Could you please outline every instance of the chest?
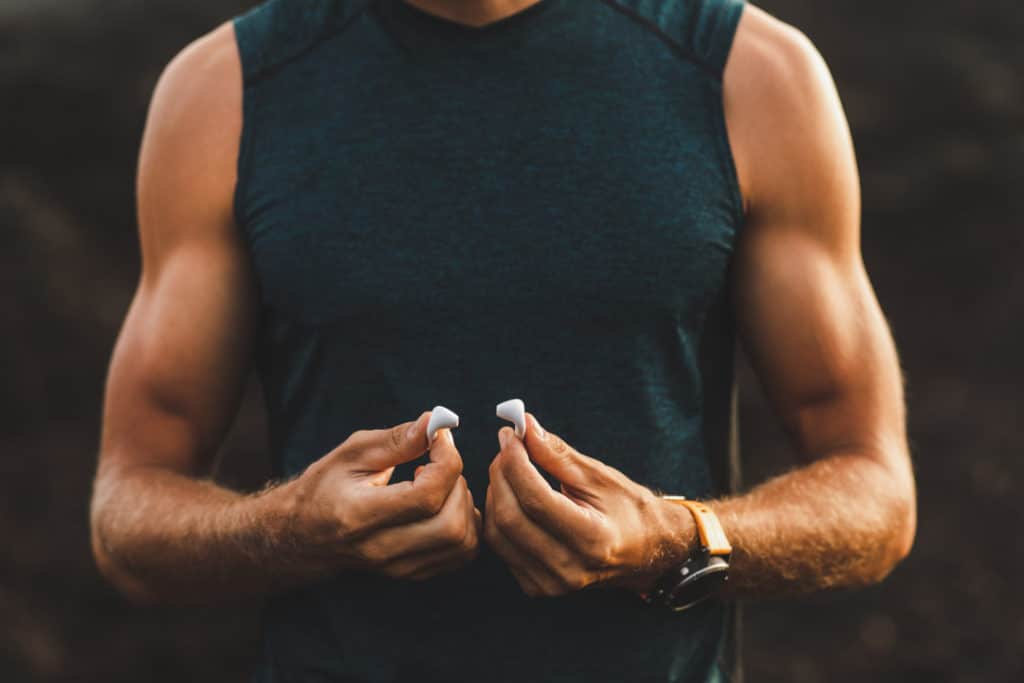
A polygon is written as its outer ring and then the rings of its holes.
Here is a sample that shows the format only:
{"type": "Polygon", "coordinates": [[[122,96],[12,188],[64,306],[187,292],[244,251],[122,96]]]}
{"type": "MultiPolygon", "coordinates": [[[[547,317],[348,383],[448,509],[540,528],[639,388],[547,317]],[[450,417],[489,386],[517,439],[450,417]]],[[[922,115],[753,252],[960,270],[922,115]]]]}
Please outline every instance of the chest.
{"type": "Polygon", "coordinates": [[[309,83],[303,96],[277,107],[263,122],[251,156],[242,205],[244,227],[266,304],[282,316],[310,325],[332,324],[373,312],[383,320],[411,308],[456,306],[465,315],[502,305],[596,311],[625,320],[663,313],[696,320],[723,283],[732,251],[735,227],[718,132],[702,108],[682,105],[676,93],[624,84],[617,91],[573,93],[556,77],[475,83],[472,89],[452,83],[444,91],[386,78],[340,94],[323,83],[309,83]]]}

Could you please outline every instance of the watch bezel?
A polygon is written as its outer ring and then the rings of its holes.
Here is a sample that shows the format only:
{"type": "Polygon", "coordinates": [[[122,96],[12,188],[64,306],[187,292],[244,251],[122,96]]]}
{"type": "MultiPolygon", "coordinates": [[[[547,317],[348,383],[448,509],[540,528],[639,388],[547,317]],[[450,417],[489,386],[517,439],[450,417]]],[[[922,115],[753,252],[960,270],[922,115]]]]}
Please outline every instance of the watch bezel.
{"type": "Polygon", "coordinates": [[[662,603],[674,612],[681,612],[716,596],[728,579],[729,564],[725,557],[704,553],[692,558],[675,570],[676,575],[683,575],[679,581],[670,589],[662,593],[662,603]],[[680,594],[697,586],[705,585],[709,579],[717,579],[718,583],[714,587],[710,587],[697,597],[679,603],[680,594]],[[704,561],[703,566],[692,570],[691,565],[700,560],[704,561]]]}

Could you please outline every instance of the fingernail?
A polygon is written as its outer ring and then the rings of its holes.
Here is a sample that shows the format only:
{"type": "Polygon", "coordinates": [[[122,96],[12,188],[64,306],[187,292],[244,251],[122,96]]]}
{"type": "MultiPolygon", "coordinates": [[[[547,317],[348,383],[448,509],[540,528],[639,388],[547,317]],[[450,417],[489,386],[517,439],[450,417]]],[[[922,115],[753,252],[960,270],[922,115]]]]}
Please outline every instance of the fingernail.
{"type": "Polygon", "coordinates": [[[453,445],[455,444],[454,437],[453,433],[451,429],[444,429],[444,434],[449,444],[453,445]]]}
{"type": "Polygon", "coordinates": [[[508,435],[507,430],[503,429],[499,431],[499,442],[502,448],[506,447],[508,440],[508,435]]]}

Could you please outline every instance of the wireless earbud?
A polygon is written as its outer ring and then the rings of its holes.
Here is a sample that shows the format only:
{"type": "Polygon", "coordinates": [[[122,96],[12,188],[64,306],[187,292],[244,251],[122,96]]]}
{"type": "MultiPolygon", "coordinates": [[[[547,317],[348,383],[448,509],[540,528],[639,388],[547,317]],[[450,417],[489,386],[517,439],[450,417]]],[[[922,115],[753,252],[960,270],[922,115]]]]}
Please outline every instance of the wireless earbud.
{"type": "Polygon", "coordinates": [[[513,423],[515,426],[515,434],[521,438],[526,434],[525,403],[520,399],[512,399],[499,403],[496,407],[496,416],[513,423]]]}
{"type": "Polygon", "coordinates": [[[427,434],[428,442],[432,443],[436,438],[438,430],[444,428],[454,428],[459,426],[459,417],[457,414],[443,406],[438,405],[433,408],[427,427],[427,434]]]}

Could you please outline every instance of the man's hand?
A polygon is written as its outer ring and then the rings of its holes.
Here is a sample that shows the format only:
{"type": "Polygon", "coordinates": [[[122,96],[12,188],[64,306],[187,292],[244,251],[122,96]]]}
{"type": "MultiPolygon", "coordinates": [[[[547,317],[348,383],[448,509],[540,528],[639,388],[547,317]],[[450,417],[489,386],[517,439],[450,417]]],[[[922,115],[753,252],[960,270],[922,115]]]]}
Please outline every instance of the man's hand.
{"type": "Polygon", "coordinates": [[[573,449],[554,433],[546,433],[532,414],[528,414],[528,430],[521,441],[508,426],[498,431],[502,449],[491,464],[484,525],[485,539],[505,560],[524,591],[531,596],[554,596],[596,585],[620,586],[637,591],[645,591],[662,572],[687,554],[695,539],[695,526],[688,510],[659,499],[651,490],[629,479],[623,473],[573,449]],[[553,489],[533,464],[534,462],[561,482],[561,492],[553,489]]]}
{"type": "Polygon", "coordinates": [[[293,501],[294,537],[308,535],[311,546],[319,553],[326,567],[343,567],[373,570],[395,578],[423,579],[461,566],[476,556],[481,518],[462,474],[462,462],[450,430],[440,429],[430,448],[430,463],[417,469],[415,480],[389,484],[395,466],[421,456],[428,448],[426,428],[430,413],[426,411],[417,420],[387,429],[357,431],[322,459],[310,466],[297,481],[293,501]]]}
{"type": "Polygon", "coordinates": [[[126,595],[139,602],[207,605],[308,583],[346,567],[360,567],[399,577],[422,578],[461,564],[476,552],[479,518],[461,474],[461,458],[446,434],[432,444],[430,460],[415,481],[388,485],[394,465],[416,458],[428,449],[425,419],[390,429],[357,432],[296,479],[248,496],[208,480],[220,444],[235,416],[251,369],[259,325],[259,286],[233,212],[242,121],[243,77],[233,26],[229,21],[185,50],[164,71],[153,97],[139,160],[138,199],[142,276],[112,357],[106,388],[100,455],[90,512],[94,555],[101,572],[126,595]]]}

